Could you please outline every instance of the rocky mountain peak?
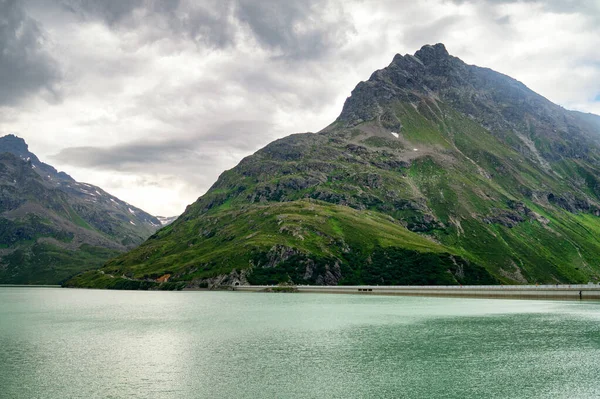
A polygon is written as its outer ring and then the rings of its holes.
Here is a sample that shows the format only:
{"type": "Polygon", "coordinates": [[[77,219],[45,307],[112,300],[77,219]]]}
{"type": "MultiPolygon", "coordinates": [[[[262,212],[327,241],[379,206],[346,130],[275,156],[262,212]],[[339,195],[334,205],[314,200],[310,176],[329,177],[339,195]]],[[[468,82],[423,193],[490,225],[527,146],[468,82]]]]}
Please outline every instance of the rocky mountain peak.
{"type": "Polygon", "coordinates": [[[445,45],[441,43],[438,43],[434,45],[424,45],[421,49],[417,51],[414,55],[426,65],[437,63],[448,60],[450,55],[446,49],[445,45]]]}
{"type": "MultiPolygon", "coordinates": [[[[352,92],[350,97],[346,101],[339,120],[349,127],[373,120],[381,120],[386,108],[391,104],[398,101],[414,103],[425,97],[438,96],[441,91],[469,86],[472,72],[469,66],[459,59],[450,55],[443,43],[432,45],[425,45],[413,55],[409,54],[403,55],[397,54],[387,67],[374,72],[368,81],[360,82],[352,92]]],[[[401,126],[392,124],[388,128],[396,129],[401,126]]]]}
{"type": "Polygon", "coordinates": [[[24,139],[17,136],[13,134],[9,134],[3,137],[0,137],[0,149],[4,152],[9,152],[15,155],[20,156],[29,156],[29,151],[28,146],[24,139]]]}
{"type": "Polygon", "coordinates": [[[24,161],[30,163],[35,170],[44,180],[51,181],[61,181],[74,182],[73,178],[64,172],[59,172],[53,167],[39,160],[39,158],[33,153],[29,151],[28,145],[24,139],[12,134],[9,134],[0,138],[0,153],[10,153],[20,158],[24,161]]]}
{"type": "MultiPolygon", "coordinates": [[[[336,125],[351,128],[367,123],[379,129],[401,133],[405,116],[398,115],[398,107],[402,104],[410,104],[423,117],[430,120],[440,118],[429,111],[437,110],[442,103],[480,123],[501,140],[505,139],[508,132],[519,130],[518,141],[511,141],[514,149],[543,164],[548,159],[557,159],[565,156],[577,158],[593,156],[589,152],[589,141],[599,142],[599,138],[575,127],[581,118],[569,112],[565,114],[563,109],[528,88],[519,81],[490,69],[467,64],[460,59],[449,54],[444,45],[440,43],[433,45],[425,45],[413,55],[396,55],[390,65],[373,73],[369,80],[359,83],[347,99],[336,125]],[[529,140],[535,141],[537,136],[549,141],[545,147],[533,148],[529,140]],[[571,141],[578,141],[577,145],[565,147],[560,144],[566,137],[571,141]]],[[[583,118],[588,120],[591,130],[595,129],[593,118],[583,118]]]]}

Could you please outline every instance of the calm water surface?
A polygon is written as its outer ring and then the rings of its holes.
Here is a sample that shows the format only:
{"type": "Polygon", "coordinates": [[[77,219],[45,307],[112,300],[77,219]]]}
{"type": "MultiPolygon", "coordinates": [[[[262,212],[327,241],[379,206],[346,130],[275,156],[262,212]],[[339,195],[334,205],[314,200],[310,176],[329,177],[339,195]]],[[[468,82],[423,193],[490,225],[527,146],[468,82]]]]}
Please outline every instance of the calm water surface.
{"type": "Polygon", "coordinates": [[[600,398],[600,303],[364,296],[315,294],[269,294],[222,292],[126,292],[40,288],[0,288],[0,398],[9,398],[305,398],[423,397],[428,398],[600,398]]]}

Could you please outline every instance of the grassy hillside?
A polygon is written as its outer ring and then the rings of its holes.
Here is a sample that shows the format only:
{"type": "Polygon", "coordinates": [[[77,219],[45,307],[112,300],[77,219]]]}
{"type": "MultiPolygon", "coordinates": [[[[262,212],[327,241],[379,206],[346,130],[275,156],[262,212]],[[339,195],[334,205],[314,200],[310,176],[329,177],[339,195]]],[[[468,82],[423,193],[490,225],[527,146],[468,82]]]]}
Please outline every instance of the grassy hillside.
{"type": "Polygon", "coordinates": [[[273,284],[288,280],[303,284],[322,284],[342,281],[347,284],[368,283],[385,283],[389,280],[388,273],[400,282],[411,283],[434,283],[441,280],[450,284],[467,283],[472,280],[486,282],[496,281],[483,269],[462,259],[447,248],[408,230],[388,216],[376,212],[355,210],[351,208],[313,200],[299,200],[271,205],[260,205],[222,210],[216,209],[204,218],[196,219],[191,223],[176,223],[161,230],[135,251],[118,258],[104,267],[102,273],[94,272],[80,276],[70,281],[69,285],[86,285],[102,287],[118,277],[150,282],[165,274],[172,274],[171,282],[188,282],[205,279],[250,267],[255,271],[247,276],[248,282],[256,284],[273,284]]]}

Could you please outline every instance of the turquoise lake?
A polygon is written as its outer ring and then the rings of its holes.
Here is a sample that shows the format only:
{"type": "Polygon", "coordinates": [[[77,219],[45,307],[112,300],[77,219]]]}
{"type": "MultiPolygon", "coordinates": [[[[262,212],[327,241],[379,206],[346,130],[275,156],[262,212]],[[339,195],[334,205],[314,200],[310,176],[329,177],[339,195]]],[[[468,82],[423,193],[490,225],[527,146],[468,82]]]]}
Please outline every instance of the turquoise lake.
{"type": "Polygon", "coordinates": [[[227,292],[140,292],[0,287],[0,398],[52,399],[77,398],[467,398],[600,398],[600,302],[576,302],[400,297],[321,294],[278,294],[227,292]]]}

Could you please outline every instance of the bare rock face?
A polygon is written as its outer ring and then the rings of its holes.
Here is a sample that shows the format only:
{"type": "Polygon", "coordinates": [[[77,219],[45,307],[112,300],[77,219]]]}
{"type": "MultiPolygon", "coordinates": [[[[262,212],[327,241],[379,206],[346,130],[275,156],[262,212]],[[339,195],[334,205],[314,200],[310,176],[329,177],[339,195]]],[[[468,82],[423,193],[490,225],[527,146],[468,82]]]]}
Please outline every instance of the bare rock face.
{"type": "Polygon", "coordinates": [[[234,269],[228,274],[219,275],[212,278],[205,279],[193,283],[193,286],[198,287],[202,286],[206,288],[213,289],[224,287],[234,287],[238,286],[249,285],[247,278],[248,271],[244,270],[238,271],[234,269]]]}
{"type": "Polygon", "coordinates": [[[339,262],[334,262],[333,265],[327,264],[325,267],[325,273],[317,277],[315,281],[317,285],[337,285],[340,280],[341,280],[342,276],[341,270],[339,262]]]}

